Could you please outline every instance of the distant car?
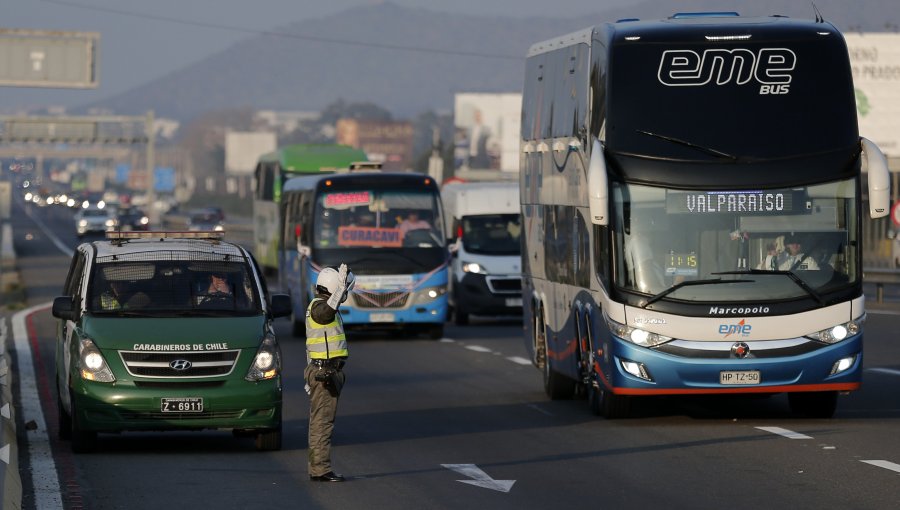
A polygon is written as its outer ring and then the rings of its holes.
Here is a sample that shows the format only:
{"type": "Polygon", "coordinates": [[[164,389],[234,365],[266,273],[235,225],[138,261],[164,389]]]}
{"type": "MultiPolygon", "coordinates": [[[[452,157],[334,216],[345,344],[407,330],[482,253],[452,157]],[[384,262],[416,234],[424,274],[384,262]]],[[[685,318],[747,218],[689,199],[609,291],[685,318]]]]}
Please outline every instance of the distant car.
{"type": "Polygon", "coordinates": [[[149,219],[140,208],[132,206],[128,206],[119,209],[117,215],[118,229],[122,231],[144,231],[149,230],[149,219]]]}
{"type": "Polygon", "coordinates": [[[224,231],[224,225],[221,219],[221,215],[209,209],[204,209],[202,210],[194,211],[190,213],[187,222],[188,231],[224,231]]]}
{"type": "Polygon", "coordinates": [[[79,238],[89,233],[100,233],[115,230],[117,226],[117,220],[114,209],[108,208],[101,208],[94,206],[89,206],[79,210],[74,216],[76,231],[79,238]]]}

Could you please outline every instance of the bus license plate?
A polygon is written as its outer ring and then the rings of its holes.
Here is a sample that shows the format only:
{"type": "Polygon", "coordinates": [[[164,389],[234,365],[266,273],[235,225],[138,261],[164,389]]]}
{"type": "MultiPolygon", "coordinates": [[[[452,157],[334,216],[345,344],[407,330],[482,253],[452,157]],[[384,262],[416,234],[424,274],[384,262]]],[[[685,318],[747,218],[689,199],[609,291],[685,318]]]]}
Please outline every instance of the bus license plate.
{"type": "Polygon", "coordinates": [[[380,322],[382,323],[387,322],[395,322],[395,315],[392,313],[371,313],[370,316],[370,322],[380,322]]]}
{"type": "Polygon", "coordinates": [[[521,307],[523,304],[522,298],[506,298],[505,303],[506,301],[506,306],[511,307],[521,307]]]}
{"type": "Polygon", "coordinates": [[[163,397],[161,400],[161,412],[166,413],[198,413],[203,412],[203,399],[198,397],[168,398],[163,397]]]}
{"type": "Polygon", "coordinates": [[[725,385],[755,385],[761,383],[760,371],[753,371],[724,371],[720,372],[720,384],[725,385]]]}

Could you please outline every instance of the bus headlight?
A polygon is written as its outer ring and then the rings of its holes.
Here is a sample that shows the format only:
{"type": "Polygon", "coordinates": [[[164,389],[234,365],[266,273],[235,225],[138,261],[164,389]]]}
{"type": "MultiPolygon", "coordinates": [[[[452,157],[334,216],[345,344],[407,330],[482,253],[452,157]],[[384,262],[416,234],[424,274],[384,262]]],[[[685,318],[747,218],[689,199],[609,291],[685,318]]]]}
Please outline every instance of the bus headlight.
{"type": "Polygon", "coordinates": [[[471,262],[466,262],[462,261],[461,266],[462,270],[467,273],[480,274],[487,274],[487,269],[477,263],[471,262]]]}
{"type": "Polygon", "coordinates": [[[638,328],[634,328],[617,322],[605,316],[610,331],[616,336],[630,342],[643,347],[654,347],[669,342],[672,338],[638,328]]]}
{"type": "Polygon", "coordinates": [[[865,314],[858,319],[844,323],[807,335],[807,337],[828,344],[833,344],[841,341],[851,336],[855,336],[861,332],[863,324],[865,320],[865,314]]]}
{"type": "Polygon", "coordinates": [[[85,338],[80,340],[79,349],[79,365],[81,377],[86,380],[101,382],[113,382],[116,380],[99,349],[96,346],[92,340],[85,338]]]}
{"type": "Polygon", "coordinates": [[[413,304],[425,304],[430,303],[442,296],[446,293],[446,286],[434,286],[421,289],[415,292],[413,304]]]}
{"type": "Polygon", "coordinates": [[[280,349],[273,335],[267,334],[257,351],[256,355],[244,380],[255,382],[274,378],[279,375],[281,368],[281,354],[280,349]]]}

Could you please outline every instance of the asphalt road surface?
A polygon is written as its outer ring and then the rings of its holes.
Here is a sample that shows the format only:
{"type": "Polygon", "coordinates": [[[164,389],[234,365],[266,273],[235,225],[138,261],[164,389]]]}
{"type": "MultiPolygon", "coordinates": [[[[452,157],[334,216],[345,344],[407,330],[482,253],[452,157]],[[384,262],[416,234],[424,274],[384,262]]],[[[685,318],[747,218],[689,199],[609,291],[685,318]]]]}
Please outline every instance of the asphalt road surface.
{"type": "Polygon", "coordinates": [[[593,509],[644,508],[689,509],[841,508],[881,509],[900,508],[900,346],[896,340],[900,317],[889,310],[870,312],[866,326],[865,378],[862,390],[840,398],[834,419],[804,419],[791,414],[784,395],[767,398],[647,398],[636,402],[633,418],[607,421],[591,415],[585,400],[549,401],[543,392],[540,373],[527,362],[520,321],[477,317],[469,327],[448,326],[441,341],[376,333],[351,336],[347,383],[339,405],[333,452],[335,469],[349,478],[344,484],[311,483],[306,472],[308,399],[303,389],[304,343],[291,337],[288,320],[278,320],[277,333],[285,359],[284,449],[277,452],[255,452],[252,439],[236,438],[226,431],[102,434],[97,453],[75,456],[57,436],[53,358],[54,324],[47,305],[60,290],[76,240],[67,212],[36,208],[26,215],[16,206],[13,221],[15,244],[30,309],[22,312],[45,428],[27,431],[24,423],[35,418],[19,405],[20,463],[24,489],[24,508],[155,509],[159,508],[450,509],[588,508],[593,509]],[[41,444],[49,445],[50,460],[40,457],[41,444]]]}

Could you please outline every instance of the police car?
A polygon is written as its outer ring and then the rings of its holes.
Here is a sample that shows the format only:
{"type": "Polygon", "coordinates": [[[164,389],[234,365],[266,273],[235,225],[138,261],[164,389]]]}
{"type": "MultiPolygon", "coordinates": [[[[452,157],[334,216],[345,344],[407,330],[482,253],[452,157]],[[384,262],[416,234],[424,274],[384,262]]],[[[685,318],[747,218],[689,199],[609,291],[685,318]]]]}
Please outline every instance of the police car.
{"type": "Polygon", "coordinates": [[[222,232],[108,232],[105,239],[79,245],[73,256],[62,296],[53,299],[52,315],[59,319],[56,361],[60,437],[71,441],[73,452],[87,452],[95,448],[98,434],[137,430],[175,430],[232,429],[236,435],[254,435],[259,450],[279,450],[282,442],[282,409],[281,352],[273,331],[273,319],[291,314],[289,295],[269,294],[256,262],[245,248],[222,240],[222,232]]]}

